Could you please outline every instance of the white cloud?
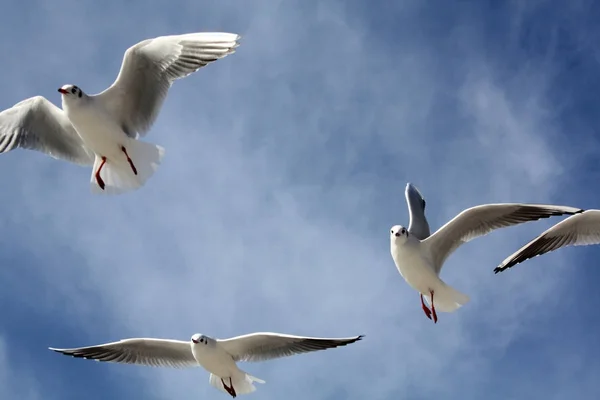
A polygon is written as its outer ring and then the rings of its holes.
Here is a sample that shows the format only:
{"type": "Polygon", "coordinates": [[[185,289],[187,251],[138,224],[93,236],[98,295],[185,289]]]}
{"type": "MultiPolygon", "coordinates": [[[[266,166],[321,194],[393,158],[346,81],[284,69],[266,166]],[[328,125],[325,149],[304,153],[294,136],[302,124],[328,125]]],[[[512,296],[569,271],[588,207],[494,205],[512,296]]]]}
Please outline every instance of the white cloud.
{"type": "MultiPolygon", "coordinates": [[[[436,327],[421,314],[418,297],[398,276],[388,251],[388,226],[407,222],[403,194],[405,181],[414,181],[426,195],[431,228],[438,227],[466,207],[485,202],[515,201],[552,202],[569,168],[558,161],[550,138],[558,134],[546,96],[546,82],[524,69],[518,81],[505,78],[494,63],[467,46],[461,47],[463,62],[440,57],[452,40],[469,41],[469,37],[456,36],[438,44],[423,37],[393,37],[368,28],[366,22],[338,2],[298,8],[258,1],[255,8],[227,2],[225,8],[188,6],[177,31],[210,25],[235,31],[243,26],[244,41],[237,53],[176,84],[148,140],[165,146],[168,154],[156,175],[141,191],[116,198],[91,196],[87,187],[89,171],[29,152],[2,155],[6,169],[20,173],[2,176],[9,191],[0,192],[0,202],[12,205],[3,220],[13,231],[12,245],[35,248],[37,263],[0,274],[15,283],[14,300],[33,306],[43,301],[43,313],[54,316],[53,332],[45,337],[51,346],[78,346],[138,335],[186,339],[196,331],[222,337],[263,330],[312,335],[367,335],[364,341],[343,349],[242,367],[268,382],[259,388],[261,398],[306,397],[384,398],[401,395],[427,398],[451,393],[478,399],[498,374],[495,364],[528,329],[525,323],[533,312],[541,322],[550,317],[552,303],[567,284],[560,278],[568,259],[560,253],[497,277],[490,271],[504,257],[556,219],[494,233],[461,248],[450,258],[442,276],[447,283],[470,295],[472,302],[455,314],[442,314],[436,327]],[[26,284],[18,279],[21,274],[34,275],[26,284]],[[188,19],[197,12],[200,22],[188,19]]],[[[34,30],[52,54],[68,45],[98,42],[70,59],[57,78],[50,71],[20,91],[33,94],[50,85],[47,97],[67,78],[76,84],[100,90],[114,79],[124,49],[155,30],[167,33],[165,13],[154,13],[145,21],[123,12],[109,31],[85,10],[74,10],[76,25],[59,27],[60,10],[50,11],[50,22],[34,30]]],[[[120,386],[100,388],[106,392],[136,391],[140,379],[148,396],[186,398],[217,395],[203,371],[171,371],[98,364],[48,355],[45,366],[60,369],[62,382],[75,376],[111,373],[120,386]]],[[[6,61],[16,77],[2,83],[25,80],[33,70],[19,71],[19,64],[32,58],[6,61]]],[[[518,372],[510,375],[527,393],[535,393],[518,372]]],[[[62,59],[48,56],[53,69],[62,66],[62,59]]],[[[39,329],[49,322],[31,322],[39,329]]],[[[19,101],[3,94],[4,102],[19,101]]],[[[39,351],[27,350],[33,359],[39,351]]],[[[412,14],[410,3],[403,13],[412,14]]]]}

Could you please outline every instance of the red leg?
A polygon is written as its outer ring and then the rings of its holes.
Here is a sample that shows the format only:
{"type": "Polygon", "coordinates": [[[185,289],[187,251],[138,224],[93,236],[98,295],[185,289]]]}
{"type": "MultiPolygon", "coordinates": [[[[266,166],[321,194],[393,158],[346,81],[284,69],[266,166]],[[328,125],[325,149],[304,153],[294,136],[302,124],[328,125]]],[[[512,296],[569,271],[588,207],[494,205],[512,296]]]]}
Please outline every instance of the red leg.
{"type": "Polygon", "coordinates": [[[98,169],[95,174],[95,177],[98,184],[101,189],[104,190],[105,188],[105,184],[103,180],[100,175],[100,173],[107,160],[106,157],[102,157],[102,161],[98,169]]]}
{"type": "Polygon", "coordinates": [[[226,391],[234,398],[237,396],[235,389],[233,388],[232,381],[231,377],[229,378],[230,382],[230,386],[227,386],[224,381],[222,377],[221,380],[221,381],[226,391]]]}
{"type": "Polygon", "coordinates": [[[129,163],[131,168],[135,175],[137,175],[137,170],[131,159],[128,154],[125,147],[123,145],[121,149],[124,152],[127,158],[128,163],[129,163]]]}
{"type": "Polygon", "coordinates": [[[432,290],[430,291],[431,299],[431,308],[433,316],[433,319],[434,323],[437,323],[438,318],[435,310],[434,301],[434,291],[432,290]]]}
{"type": "Polygon", "coordinates": [[[431,310],[428,308],[423,299],[423,294],[420,295],[422,307],[425,314],[430,320],[431,318],[431,310]]]}

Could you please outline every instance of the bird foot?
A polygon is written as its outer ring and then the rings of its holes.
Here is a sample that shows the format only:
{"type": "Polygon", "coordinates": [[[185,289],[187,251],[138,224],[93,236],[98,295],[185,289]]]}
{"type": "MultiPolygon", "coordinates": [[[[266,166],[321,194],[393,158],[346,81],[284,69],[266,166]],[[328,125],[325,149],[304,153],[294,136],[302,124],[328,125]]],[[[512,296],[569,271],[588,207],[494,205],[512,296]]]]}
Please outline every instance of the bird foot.
{"type": "Polygon", "coordinates": [[[430,309],[428,308],[423,299],[423,295],[421,293],[421,298],[422,308],[424,312],[427,317],[427,318],[432,319],[432,313],[430,309]]]}
{"type": "Polygon", "coordinates": [[[222,381],[223,386],[228,393],[229,394],[233,397],[231,398],[236,398],[237,395],[235,390],[233,387],[231,377],[229,378],[230,382],[230,386],[228,386],[224,381],[222,377],[221,379],[221,383],[222,381]]]}
{"type": "Polygon", "coordinates": [[[121,149],[123,151],[127,158],[127,160],[134,174],[137,175],[138,173],[136,168],[128,154],[126,149],[123,145],[121,149]]]}
{"type": "Polygon", "coordinates": [[[421,293],[421,298],[422,308],[426,316],[436,324],[438,319],[433,300],[433,291],[430,291],[431,297],[431,309],[428,308],[423,299],[423,295],[421,293]]]}
{"type": "Polygon", "coordinates": [[[431,302],[431,309],[434,323],[437,323],[438,317],[437,319],[437,314],[435,309],[434,298],[434,291],[432,290],[430,290],[431,302]]]}
{"type": "Polygon", "coordinates": [[[106,162],[106,157],[102,157],[102,161],[98,169],[95,174],[95,178],[97,182],[97,183],[102,190],[105,190],[105,184],[103,180],[100,175],[100,173],[102,169],[106,162]]]}

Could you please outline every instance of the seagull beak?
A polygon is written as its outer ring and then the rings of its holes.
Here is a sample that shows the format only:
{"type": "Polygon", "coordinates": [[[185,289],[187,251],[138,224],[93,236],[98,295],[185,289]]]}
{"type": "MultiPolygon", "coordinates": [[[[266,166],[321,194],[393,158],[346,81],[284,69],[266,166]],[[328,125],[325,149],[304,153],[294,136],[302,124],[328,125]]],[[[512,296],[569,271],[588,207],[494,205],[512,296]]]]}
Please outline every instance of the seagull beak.
{"type": "Polygon", "coordinates": [[[196,344],[198,344],[198,341],[194,339],[192,339],[192,342],[196,344]]]}
{"type": "Polygon", "coordinates": [[[68,93],[65,89],[61,88],[60,89],[59,87],[58,92],[62,94],[66,94],[68,93]]]}
{"type": "Polygon", "coordinates": [[[400,235],[400,233],[398,232],[394,234],[396,235],[394,236],[399,237],[400,235]]]}

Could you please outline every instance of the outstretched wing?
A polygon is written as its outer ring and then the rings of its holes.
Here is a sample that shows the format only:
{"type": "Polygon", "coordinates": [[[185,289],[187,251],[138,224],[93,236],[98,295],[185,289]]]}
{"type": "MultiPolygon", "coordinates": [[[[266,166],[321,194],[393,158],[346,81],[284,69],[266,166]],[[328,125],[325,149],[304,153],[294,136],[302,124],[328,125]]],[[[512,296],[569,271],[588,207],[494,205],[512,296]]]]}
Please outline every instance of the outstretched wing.
{"type": "Polygon", "coordinates": [[[96,360],[97,361],[156,366],[180,368],[198,366],[198,365],[191,351],[191,346],[189,342],[162,339],[142,338],[135,338],[133,339],[126,339],[115,342],[92,346],[66,349],[49,348],[50,350],[74,357],[96,360]]]}
{"type": "Polygon", "coordinates": [[[185,77],[210,63],[235,52],[240,36],[232,33],[192,33],[180,35],[165,36],[145,40],[129,48],[125,53],[120,72],[114,83],[107,89],[94,97],[101,101],[130,137],[136,138],[138,134],[143,136],[150,128],[156,119],[170,87],[175,80],[185,77]]]}
{"type": "Polygon", "coordinates": [[[28,149],[39,151],[58,159],[62,159],[82,165],[92,165],[95,157],[93,153],[85,147],[83,142],[71,124],[64,112],[42,96],[36,96],[22,101],[0,113],[0,154],[18,148],[28,149]]]}
{"type": "Polygon", "coordinates": [[[531,241],[514,253],[505,259],[499,266],[494,269],[495,273],[503,271],[526,260],[558,249],[562,247],[600,244],[600,210],[588,210],[584,212],[570,217],[553,226],[531,241]]]}
{"type": "Polygon", "coordinates": [[[233,356],[234,360],[239,361],[260,361],[327,349],[343,346],[353,343],[361,339],[363,335],[347,338],[321,338],[294,336],[275,333],[260,332],[217,341],[220,346],[233,356]]]}
{"type": "Polygon", "coordinates": [[[438,274],[446,259],[461,245],[478,237],[488,234],[494,230],[544,218],[569,214],[580,213],[584,211],[577,208],[565,206],[513,203],[506,203],[502,204],[490,204],[477,206],[464,210],[423,242],[430,250],[433,255],[433,263],[438,274]]]}

